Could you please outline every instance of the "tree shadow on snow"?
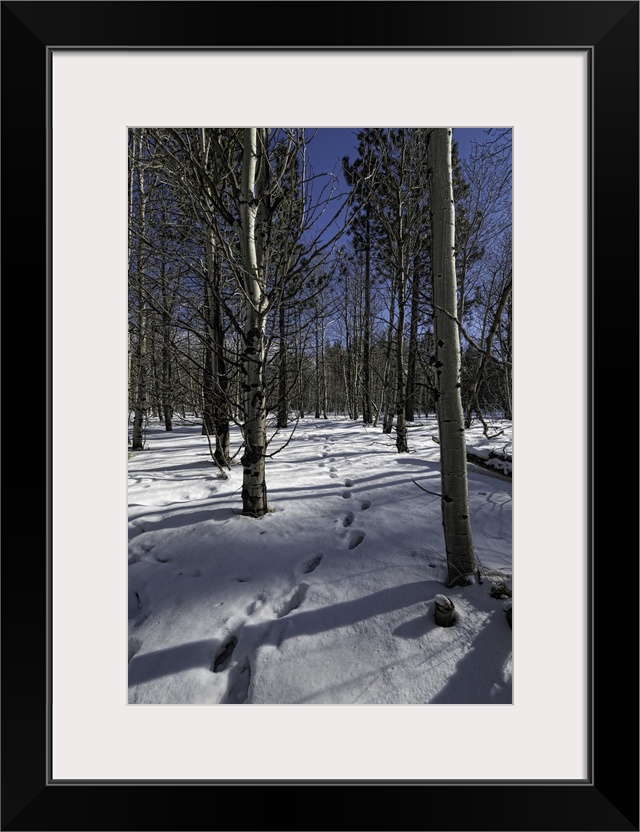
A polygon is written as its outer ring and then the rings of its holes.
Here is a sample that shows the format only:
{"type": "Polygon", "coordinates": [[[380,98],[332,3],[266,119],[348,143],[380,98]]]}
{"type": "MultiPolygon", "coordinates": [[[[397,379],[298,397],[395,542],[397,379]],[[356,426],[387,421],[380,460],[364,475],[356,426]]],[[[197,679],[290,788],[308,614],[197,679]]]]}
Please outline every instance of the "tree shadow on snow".
{"type": "Polygon", "coordinates": [[[243,636],[253,630],[252,641],[262,644],[281,643],[284,639],[316,634],[353,625],[359,622],[381,615],[391,613],[418,603],[425,603],[442,590],[442,584],[435,581],[419,581],[378,591],[363,597],[308,611],[297,609],[294,615],[279,620],[288,623],[285,631],[273,626],[274,622],[266,622],[244,627],[243,636]],[[254,632],[259,629],[264,630],[264,634],[254,632]]]}
{"type": "Polygon", "coordinates": [[[203,500],[168,504],[164,506],[142,506],[133,503],[132,506],[148,509],[136,513],[129,518],[129,522],[138,521],[138,526],[129,527],[128,538],[130,542],[141,534],[148,532],[161,530],[165,531],[212,521],[220,522],[229,520],[241,513],[229,507],[215,508],[188,508],[199,503],[206,503],[211,501],[203,500]],[[176,505],[184,508],[175,509],[176,505]]]}
{"type": "MultiPolygon", "coordinates": [[[[434,581],[420,581],[379,591],[363,597],[314,610],[306,611],[291,607],[295,614],[281,613],[278,618],[254,624],[246,624],[237,635],[237,654],[241,655],[266,645],[279,646],[288,638],[308,636],[352,625],[376,616],[393,612],[420,603],[425,603],[442,589],[442,584],[434,581]]],[[[129,665],[129,687],[194,668],[200,667],[211,669],[213,656],[221,644],[220,639],[204,639],[146,653],[135,653],[129,665]]]]}
{"type": "Polygon", "coordinates": [[[214,651],[219,645],[219,640],[213,639],[205,639],[158,650],[147,653],[134,655],[130,662],[128,672],[128,686],[130,687],[163,677],[199,667],[210,669],[214,651]]]}
{"type": "MultiPolygon", "coordinates": [[[[299,607],[290,602],[290,611],[284,606],[277,618],[245,625],[234,635],[236,655],[246,657],[262,646],[280,647],[285,640],[313,635],[345,627],[418,604],[422,605],[418,616],[399,625],[393,632],[394,636],[409,639],[420,639],[437,628],[432,615],[426,607],[437,593],[442,591],[442,583],[435,581],[419,581],[386,589],[355,599],[312,610],[301,609],[305,593],[301,594],[299,607]]],[[[501,610],[494,609],[445,685],[427,704],[512,704],[511,672],[504,674],[512,649],[512,634],[501,610]]],[[[135,653],[129,664],[129,687],[199,667],[211,670],[213,661],[221,646],[221,639],[204,639],[146,653],[135,653]]]]}
{"type": "Polygon", "coordinates": [[[512,651],[512,633],[501,610],[496,609],[492,614],[474,640],[470,650],[457,665],[453,674],[443,688],[430,700],[428,704],[449,704],[453,703],[476,704],[512,704],[512,682],[510,670],[505,680],[505,668],[512,651]],[[501,684],[496,683],[496,679],[503,680],[501,684]]]}

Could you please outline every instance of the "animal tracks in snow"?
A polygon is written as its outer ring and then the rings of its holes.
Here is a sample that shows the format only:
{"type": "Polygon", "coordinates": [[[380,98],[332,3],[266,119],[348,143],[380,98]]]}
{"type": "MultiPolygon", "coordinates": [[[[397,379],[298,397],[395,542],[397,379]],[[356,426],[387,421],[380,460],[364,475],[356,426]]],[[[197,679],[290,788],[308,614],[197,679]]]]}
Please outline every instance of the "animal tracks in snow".
{"type": "MultiPolygon", "coordinates": [[[[249,702],[252,673],[251,661],[248,653],[242,654],[242,648],[237,652],[242,626],[236,632],[226,637],[212,659],[210,669],[213,674],[224,673],[228,675],[226,689],[219,700],[220,704],[243,704],[249,702]]],[[[283,619],[299,607],[305,600],[309,587],[307,583],[302,582],[295,589],[289,598],[278,608],[272,609],[276,617],[269,623],[257,625],[263,629],[260,644],[269,645],[279,648],[284,640],[289,624],[283,619]]],[[[266,592],[261,591],[246,608],[247,615],[252,615],[264,606],[267,600],[266,592]]],[[[305,572],[313,572],[321,562],[323,555],[319,553],[305,564],[305,572]]],[[[129,640],[129,660],[140,649],[141,643],[138,639],[129,640]]],[[[249,653],[251,649],[249,639],[249,653]]]]}
{"type": "Polygon", "coordinates": [[[346,535],[347,549],[352,550],[359,546],[363,541],[366,535],[363,531],[357,530],[350,530],[346,535]]]}
{"type": "Polygon", "coordinates": [[[232,635],[223,645],[222,647],[215,656],[212,665],[212,672],[217,673],[224,671],[227,667],[238,643],[238,636],[232,635]]]}
{"type": "MultiPolygon", "coordinates": [[[[223,690],[219,689],[216,698],[220,703],[237,704],[251,702],[252,676],[260,666],[256,661],[256,651],[262,648],[279,649],[285,640],[296,631],[296,611],[308,603],[310,583],[299,579],[314,572],[324,561],[324,552],[317,552],[300,561],[295,570],[299,576],[297,584],[291,584],[288,594],[273,598],[268,588],[253,592],[245,598],[243,609],[245,618],[243,623],[235,627],[235,632],[227,633],[219,643],[219,647],[211,659],[210,669],[222,682],[223,690]]],[[[366,537],[365,531],[357,528],[359,512],[368,510],[372,504],[370,500],[361,498],[358,494],[357,481],[341,472],[343,455],[336,453],[340,446],[325,442],[319,437],[309,436],[308,439],[317,441],[317,455],[311,464],[318,475],[322,472],[325,483],[335,482],[336,489],[329,487],[328,492],[335,498],[349,499],[348,509],[336,514],[337,551],[352,551],[360,547],[366,537]]],[[[251,576],[241,573],[232,576],[231,580],[250,588],[251,576]]]]}
{"type": "Polygon", "coordinates": [[[284,603],[276,613],[278,619],[282,618],[290,614],[294,610],[298,608],[303,603],[310,585],[303,582],[298,586],[289,600],[284,603]]]}
{"type": "MultiPolygon", "coordinates": [[[[341,533],[348,550],[352,550],[361,545],[366,535],[364,531],[351,528],[356,519],[355,511],[346,511],[339,519],[342,528],[348,530],[341,533]]],[[[326,469],[329,463],[328,471],[329,477],[334,480],[341,480],[337,457],[328,455],[336,446],[330,443],[334,440],[330,438],[320,446],[321,461],[317,465],[322,469],[326,469]]],[[[342,481],[341,497],[346,500],[351,500],[353,496],[354,480],[346,476],[342,481]]],[[[359,509],[366,512],[371,506],[371,500],[359,499],[359,509]]],[[[309,561],[310,565],[316,561],[309,561]]],[[[312,571],[308,566],[308,571],[312,571]]]]}
{"type": "Polygon", "coordinates": [[[223,645],[214,658],[211,669],[213,673],[220,673],[229,670],[229,674],[226,691],[220,700],[221,704],[244,704],[248,701],[251,678],[251,666],[249,657],[245,656],[243,660],[232,666],[231,663],[234,652],[238,644],[238,639],[237,635],[232,635],[223,645]]]}
{"type": "Polygon", "coordinates": [[[313,572],[319,565],[322,560],[323,556],[322,554],[318,554],[311,559],[305,563],[303,571],[306,574],[313,572]]]}
{"type": "MultiPolygon", "coordinates": [[[[218,694],[220,704],[240,704],[251,702],[252,675],[255,671],[254,652],[262,646],[278,650],[291,632],[294,625],[295,611],[304,605],[307,600],[310,584],[302,580],[296,585],[279,601],[271,602],[267,590],[261,590],[248,598],[244,610],[247,617],[245,623],[224,639],[212,660],[211,671],[226,678],[226,689],[218,694]],[[246,624],[245,639],[241,639],[240,632],[246,624]],[[249,624],[250,619],[255,623],[249,624]]],[[[340,486],[334,494],[351,500],[348,511],[341,512],[337,517],[339,545],[343,552],[356,550],[366,538],[365,531],[355,528],[360,511],[367,511],[373,505],[369,499],[358,498],[353,478],[340,476],[340,464],[336,457],[326,458],[329,446],[324,446],[322,459],[316,462],[317,467],[324,472],[340,486]]],[[[324,553],[320,552],[308,557],[297,569],[299,575],[307,575],[312,573],[323,563],[324,553]]],[[[250,584],[250,577],[241,573],[232,579],[241,584],[250,584]]]]}
{"type": "Polygon", "coordinates": [[[223,701],[229,704],[244,704],[248,701],[251,679],[251,665],[248,657],[245,657],[244,661],[236,667],[230,676],[227,693],[223,701]]]}

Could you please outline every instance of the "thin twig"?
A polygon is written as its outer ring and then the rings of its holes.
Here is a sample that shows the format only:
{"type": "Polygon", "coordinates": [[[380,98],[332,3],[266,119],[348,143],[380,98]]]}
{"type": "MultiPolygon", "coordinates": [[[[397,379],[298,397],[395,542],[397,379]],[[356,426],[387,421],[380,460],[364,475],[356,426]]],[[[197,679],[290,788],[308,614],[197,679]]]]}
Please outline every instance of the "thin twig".
{"type": "Polygon", "coordinates": [[[426,493],[430,494],[437,497],[442,498],[442,494],[428,490],[412,479],[412,482],[419,488],[426,493]]]}

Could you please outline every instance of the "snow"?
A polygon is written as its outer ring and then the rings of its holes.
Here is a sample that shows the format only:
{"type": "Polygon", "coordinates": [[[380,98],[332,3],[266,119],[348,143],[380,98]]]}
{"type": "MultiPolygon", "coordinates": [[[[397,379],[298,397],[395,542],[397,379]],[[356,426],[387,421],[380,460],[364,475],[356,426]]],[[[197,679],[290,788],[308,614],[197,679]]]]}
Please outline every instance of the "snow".
{"type": "MultiPolygon", "coordinates": [[[[502,474],[469,464],[470,517],[479,570],[469,587],[447,589],[439,494],[440,478],[437,427],[433,418],[409,425],[410,454],[397,454],[392,436],[339,416],[331,419],[301,419],[287,447],[267,461],[267,484],[271,513],[258,520],[241,516],[242,468],[235,463],[224,480],[218,473],[197,419],[175,420],[172,433],[155,421],[147,427],[146,450],[129,454],[129,644],[129,704],[233,704],[510,704],[512,700],[512,632],[506,620],[504,602],[489,595],[493,580],[512,579],[512,509],[510,480],[502,474]],[[433,603],[446,590],[457,611],[455,627],[437,627],[433,603]]],[[[467,431],[468,449],[475,454],[502,450],[511,440],[511,422],[490,422],[497,437],[489,442],[476,424],[467,431]]],[[[270,452],[285,444],[290,433],[284,430],[272,440],[270,452]]],[[[232,452],[239,448],[239,432],[232,432],[232,452]]]]}

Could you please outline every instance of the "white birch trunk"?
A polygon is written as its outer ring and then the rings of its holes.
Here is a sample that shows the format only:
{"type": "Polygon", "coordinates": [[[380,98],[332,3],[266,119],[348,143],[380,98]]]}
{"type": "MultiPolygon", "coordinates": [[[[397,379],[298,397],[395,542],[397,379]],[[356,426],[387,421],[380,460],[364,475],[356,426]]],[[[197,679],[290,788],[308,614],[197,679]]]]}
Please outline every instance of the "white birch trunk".
{"type": "Polygon", "coordinates": [[[465,429],[460,387],[460,341],[457,323],[457,295],[455,261],[455,220],[451,168],[451,152],[452,128],[441,128],[432,130],[431,141],[433,187],[432,199],[433,221],[432,255],[434,283],[436,383],[437,399],[436,405],[440,437],[442,510],[445,545],[448,565],[448,586],[466,584],[466,576],[474,572],[475,558],[469,517],[465,429]]]}
{"type": "Polygon", "coordinates": [[[246,128],[244,132],[243,162],[241,192],[241,236],[244,276],[244,287],[247,310],[244,334],[243,367],[244,375],[243,388],[245,449],[242,457],[243,473],[243,516],[260,517],[268,512],[265,472],[266,434],[266,407],[264,385],[264,369],[266,306],[264,278],[260,273],[259,253],[256,238],[256,224],[259,196],[256,192],[256,169],[258,157],[258,128],[246,128]]]}

